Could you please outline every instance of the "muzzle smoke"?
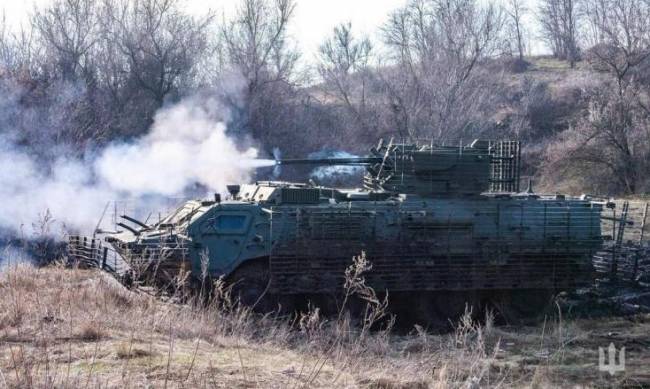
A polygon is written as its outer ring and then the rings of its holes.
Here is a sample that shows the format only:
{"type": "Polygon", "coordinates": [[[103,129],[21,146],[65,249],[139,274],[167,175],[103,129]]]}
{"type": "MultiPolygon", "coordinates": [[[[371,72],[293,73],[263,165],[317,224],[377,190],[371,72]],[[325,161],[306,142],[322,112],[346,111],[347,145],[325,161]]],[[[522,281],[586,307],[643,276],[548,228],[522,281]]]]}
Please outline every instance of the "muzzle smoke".
{"type": "MultiPolygon", "coordinates": [[[[331,166],[323,166],[315,168],[310,174],[311,177],[321,181],[339,180],[362,173],[365,169],[361,166],[342,165],[340,166],[335,165],[331,166]]],[[[324,158],[349,158],[358,157],[358,156],[344,151],[332,150],[325,150],[317,152],[310,153],[309,158],[317,159],[324,158]]]]}
{"type": "Polygon", "coordinates": [[[273,161],[257,160],[258,150],[252,147],[241,149],[226,134],[226,125],[220,121],[215,121],[208,110],[202,105],[184,103],[161,111],[157,114],[151,132],[133,144],[113,145],[109,146],[95,163],[95,170],[102,182],[114,190],[131,195],[155,194],[174,195],[181,193],[191,185],[199,183],[214,191],[225,191],[226,184],[248,181],[253,168],[274,165],[273,161]]]}
{"type": "MultiPolygon", "coordinates": [[[[37,158],[22,150],[7,137],[0,137],[0,228],[16,232],[29,227],[49,212],[57,226],[67,231],[91,232],[98,220],[107,202],[114,200],[136,199],[146,197],[148,201],[154,201],[157,196],[181,196],[197,186],[209,191],[225,192],[226,184],[249,181],[255,167],[273,166],[274,160],[257,160],[258,150],[251,146],[244,146],[227,135],[224,113],[216,101],[189,99],[170,107],[161,109],[155,116],[153,124],[148,134],[130,143],[113,143],[88,160],[71,159],[63,155],[44,168],[37,158]]],[[[52,234],[57,234],[56,229],[50,229],[52,234]]]]}

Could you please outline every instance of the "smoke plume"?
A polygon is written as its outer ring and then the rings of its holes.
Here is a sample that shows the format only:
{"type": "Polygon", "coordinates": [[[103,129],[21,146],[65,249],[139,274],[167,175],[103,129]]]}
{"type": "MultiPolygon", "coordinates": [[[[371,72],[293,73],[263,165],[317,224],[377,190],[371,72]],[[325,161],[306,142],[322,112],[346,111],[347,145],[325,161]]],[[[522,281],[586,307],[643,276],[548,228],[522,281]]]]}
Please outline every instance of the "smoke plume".
{"type": "MultiPolygon", "coordinates": [[[[334,165],[332,166],[323,166],[315,168],[310,174],[312,178],[316,179],[320,182],[325,182],[345,180],[350,177],[362,174],[364,170],[364,168],[360,166],[342,165],[334,165]]],[[[329,158],[353,158],[358,156],[344,151],[334,150],[323,150],[318,152],[310,153],[308,157],[312,159],[329,158]]]]}
{"type": "Polygon", "coordinates": [[[161,111],[156,116],[151,132],[133,144],[113,145],[109,146],[95,163],[96,171],[100,177],[110,188],[133,195],[150,194],[173,195],[181,193],[192,184],[199,183],[215,191],[224,191],[226,184],[248,181],[253,167],[273,165],[273,161],[257,160],[258,150],[252,147],[241,149],[226,134],[226,125],[220,121],[216,121],[204,105],[197,105],[186,102],[161,111]]]}
{"type": "Polygon", "coordinates": [[[149,133],[131,142],[110,144],[91,158],[80,159],[59,155],[53,163],[45,167],[38,157],[19,147],[7,136],[0,136],[0,229],[16,231],[29,227],[49,212],[58,226],[69,231],[91,232],[100,217],[107,202],[115,200],[136,199],[146,196],[148,202],[159,196],[182,196],[198,187],[207,192],[224,192],[227,184],[249,181],[255,167],[274,165],[274,160],[258,160],[258,150],[250,145],[244,146],[227,135],[226,127],[227,115],[217,100],[190,98],[172,106],[161,109],[155,116],[149,133]]]}

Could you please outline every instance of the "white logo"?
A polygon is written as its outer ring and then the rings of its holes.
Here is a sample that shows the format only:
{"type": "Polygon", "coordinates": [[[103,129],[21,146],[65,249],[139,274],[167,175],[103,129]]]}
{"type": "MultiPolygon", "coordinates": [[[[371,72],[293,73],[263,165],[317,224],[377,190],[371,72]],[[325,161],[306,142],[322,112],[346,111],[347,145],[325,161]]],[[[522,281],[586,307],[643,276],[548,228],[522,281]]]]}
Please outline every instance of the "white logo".
{"type": "Polygon", "coordinates": [[[613,376],[615,373],[625,371],[625,347],[621,347],[618,358],[619,362],[620,363],[616,364],[616,349],[615,344],[611,343],[607,349],[608,361],[605,360],[605,350],[601,347],[598,348],[599,354],[599,363],[598,365],[599,371],[609,372],[609,374],[613,376]]]}

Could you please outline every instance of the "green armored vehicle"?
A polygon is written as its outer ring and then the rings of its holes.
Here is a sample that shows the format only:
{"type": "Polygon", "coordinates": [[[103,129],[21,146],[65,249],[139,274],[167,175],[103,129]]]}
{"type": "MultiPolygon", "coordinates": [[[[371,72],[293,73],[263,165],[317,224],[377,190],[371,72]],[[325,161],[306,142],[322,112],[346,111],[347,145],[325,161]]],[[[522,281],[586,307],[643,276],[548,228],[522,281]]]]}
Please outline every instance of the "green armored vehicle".
{"type": "Polygon", "coordinates": [[[521,314],[534,313],[554,293],[575,288],[591,281],[591,255],[601,247],[601,205],[584,199],[519,191],[519,148],[516,142],[474,142],[470,145],[456,146],[380,143],[366,158],[281,160],[277,164],[362,165],[367,167],[362,188],[346,189],[324,187],[311,183],[264,182],[229,186],[230,195],[222,200],[219,195],[212,201],[189,201],[159,223],[148,224],[126,217],[122,232],[108,234],[105,239],[131,266],[153,274],[160,283],[170,282],[181,271],[189,271],[194,279],[223,277],[235,285],[238,296],[246,303],[270,310],[279,299],[306,298],[326,304],[341,292],[345,271],[354,257],[364,252],[372,267],[365,279],[378,292],[388,291],[396,311],[447,318],[463,312],[466,303],[478,305],[488,302],[500,307],[509,307],[521,314]]]}

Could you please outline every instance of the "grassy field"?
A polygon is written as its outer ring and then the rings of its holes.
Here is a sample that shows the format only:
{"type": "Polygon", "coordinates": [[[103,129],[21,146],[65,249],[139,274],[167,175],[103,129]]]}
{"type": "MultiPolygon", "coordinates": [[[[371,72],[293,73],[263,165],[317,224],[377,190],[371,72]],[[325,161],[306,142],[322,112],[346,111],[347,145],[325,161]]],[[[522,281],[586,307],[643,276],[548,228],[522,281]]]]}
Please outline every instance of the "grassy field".
{"type": "Polygon", "coordinates": [[[156,387],[283,388],[321,387],[371,388],[586,387],[641,387],[650,385],[650,316],[585,320],[550,317],[535,327],[497,327],[489,318],[479,325],[466,316],[451,333],[440,335],[431,334],[416,326],[410,335],[388,333],[351,325],[346,316],[325,320],[315,310],[293,319],[255,316],[248,311],[228,304],[227,295],[218,303],[207,306],[166,302],[147,294],[128,291],[107,275],[97,271],[58,267],[36,268],[26,265],[6,266],[0,273],[0,387],[156,387]],[[598,370],[598,346],[605,347],[611,342],[626,347],[626,370],[612,377],[598,370]]]}

